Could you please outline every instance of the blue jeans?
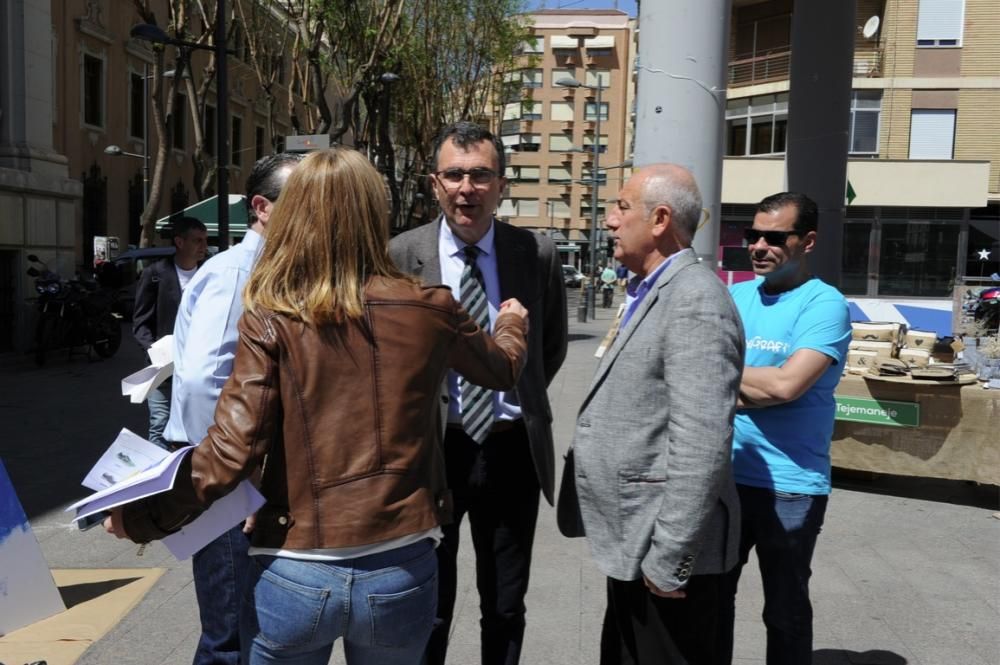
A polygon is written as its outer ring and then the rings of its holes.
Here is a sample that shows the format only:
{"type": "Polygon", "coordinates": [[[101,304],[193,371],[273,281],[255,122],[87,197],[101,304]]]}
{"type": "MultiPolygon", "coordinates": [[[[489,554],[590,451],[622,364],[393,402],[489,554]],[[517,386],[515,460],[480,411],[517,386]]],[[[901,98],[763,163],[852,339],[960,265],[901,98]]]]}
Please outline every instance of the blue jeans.
{"type": "Polygon", "coordinates": [[[767,632],[767,665],[808,665],[812,658],[812,609],[809,597],[809,579],[811,575],[811,559],[823,522],[828,499],[826,495],[794,494],[753,487],[738,485],[742,520],[739,564],[727,575],[724,585],[720,622],[721,656],[720,663],[730,663],[732,659],[736,591],[742,568],[747,563],[750,549],[755,547],[761,574],[765,601],[763,619],[767,632]]]}
{"type": "Polygon", "coordinates": [[[241,614],[241,631],[245,664],[327,665],[334,642],[343,637],[347,665],[415,665],[419,663],[433,625],[437,604],[437,564],[432,541],[425,539],[408,546],[355,559],[327,562],[298,560],[266,556],[253,557],[251,576],[241,614]]]}
{"type": "Polygon", "coordinates": [[[155,389],[151,390],[147,397],[149,415],[148,440],[157,445],[164,448],[170,448],[163,436],[170,414],[171,390],[171,381],[168,379],[155,389]]]}
{"type": "Polygon", "coordinates": [[[193,661],[194,665],[238,665],[240,661],[239,619],[242,595],[247,581],[251,563],[248,553],[249,539],[242,531],[242,524],[229,530],[207,545],[193,556],[192,565],[193,577],[198,604],[202,631],[193,661]]]}

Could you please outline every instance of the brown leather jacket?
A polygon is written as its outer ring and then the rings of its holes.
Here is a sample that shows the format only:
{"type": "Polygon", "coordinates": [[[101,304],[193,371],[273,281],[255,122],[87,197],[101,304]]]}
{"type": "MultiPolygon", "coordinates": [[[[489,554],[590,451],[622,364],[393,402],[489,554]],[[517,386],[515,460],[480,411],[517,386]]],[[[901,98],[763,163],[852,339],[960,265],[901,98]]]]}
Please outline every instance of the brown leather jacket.
{"type": "Polygon", "coordinates": [[[233,372],[222,392],[215,411],[215,424],[180,468],[173,491],[124,506],[123,525],[130,538],[140,543],[165,536],[186,524],[262,466],[260,489],[267,501],[258,513],[251,541],[255,546],[294,549],[349,547],[371,544],[432,528],[451,520],[451,501],[445,482],[439,411],[442,384],[450,367],[478,384],[501,391],[514,387],[525,362],[527,322],[512,314],[498,315],[492,338],[474,323],[445,287],[421,287],[407,281],[375,278],[367,285],[364,319],[316,328],[274,313],[243,314],[233,372]]]}

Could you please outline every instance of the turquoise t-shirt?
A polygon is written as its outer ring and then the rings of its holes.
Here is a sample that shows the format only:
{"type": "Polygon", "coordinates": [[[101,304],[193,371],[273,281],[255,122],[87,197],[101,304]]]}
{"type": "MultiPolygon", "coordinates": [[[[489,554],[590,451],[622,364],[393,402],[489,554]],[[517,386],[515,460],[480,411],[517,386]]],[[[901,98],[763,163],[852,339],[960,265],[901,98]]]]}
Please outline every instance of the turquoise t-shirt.
{"type": "Polygon", "coordinates": [[[746,334],[746,367],[780,366],[799,349],[810,349],[826,354],[834,361],[814,385],[796,401],[764,408],[738,410],[734,425],[733,460],[736,483],[786,492],[817,495],[830,493],[830,447],[835,415],[834,390],[839,382],[851,335],[849,308],[844,296],[836,289],[814,277],[796,289],[773,296],[765,294],[762,289],[763,280],[738,283],[729,288],[741,316],[746,334]]]}

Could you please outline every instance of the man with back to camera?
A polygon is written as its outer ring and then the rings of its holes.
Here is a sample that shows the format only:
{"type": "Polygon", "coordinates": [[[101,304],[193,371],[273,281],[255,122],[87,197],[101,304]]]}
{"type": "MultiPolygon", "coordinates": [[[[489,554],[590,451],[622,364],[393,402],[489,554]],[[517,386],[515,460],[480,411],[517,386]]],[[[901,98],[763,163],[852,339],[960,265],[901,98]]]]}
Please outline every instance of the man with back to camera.
{"type": "Polygon", "coordinates": [[[436,140],[431,182],[443,213],[437,221],[398,236],[390,244],[390,255],[400,268],[421,278],[425,284],[445,283],[470,312],[481,311],[480,325],[491,327],[501,301],[516,297],[530,310],[527,363],[514,392],[482,391],[453,373],[447,378],[447,424],[444,440],[447,479],[454,498],[454,523],[443,527],[444,538],[438,547],[439,577],[438,617],[425,654],[429,665],[443,665],[457,591],[457,554],[461,518],[468,513],[476,557],[476,577],[481,609],[481,663],[513,665],[519,661],[525,627],[524,599],[528,584],[540,489],[551,505],[554,487],[554,455],[547,387],[564,360],[567,347],[566,299],[560,259],[551,239],[495,220],[494,213],[506,186],[504,147],[489,131],[471,122],[459,122],[445,128],[436,140]],[[488,307],[479,304],[484,294],[488,307]]]}
{"type": "MultiPolygon", "coordinates": [[[[136,340],[147,352],[154,342],[167,335],[172,334],[182,292],[196,272],[207,254],[207,228],[201,221],[192,217],[182,216],[171,220],[172,242],[175,248],[175,254],[155,262],[144,269],[136,288],[132,331],[136,340]]],[[[162,447],[167,447],[163,434],[170,414],[171,379],[169,378],[158,387],[150,391],[147,399],[149,414],[148,440],[162,447]]]]}
{"type": "MultiPolygon", "coordinates": [[[[261,249],[270,213],[290,173],[302,159],[302,154],[281,153],[261,158],[253,166],[246,182],[246,202],[251,224],[242,242],[219,254],[205,263],[184,291],[174,329],[174,366],[171,416],[165,431],[166,440],[184,445],[200,443],[213,423],[216,402],[232,369],[238,335],[237,323],[243,311],[242,292],[261,249]]],[[[240,662],[239,611],[249,559],[249,539],[238,524],[192,556],[192,569],[202,629],[193,665],[234,665],[240,662]]]]}
{"type": "Polygon", "coordinates": [[[767,630],[767,665],[808,665],[812,657],[812,612],[808,588],[811,560],[824,517],[830,486],[830,447],[835,413],[834,390],[839,382],[851,335],[848,304],[839,291],[810,274],[806,256],[817,248],[817,205],[804,194],[785,192],[766,197],[758,204],[752,227],[744,231],[754,271],[761,278],[729,287],[746,329],[746,364],[740,386],[740,404],[735,421],[733,464],[742,510],[742,523],[739,564],[726,579],[724,664],[732,660],[736,591],[742,567],[747,562],[750,549],[755,547],[763,584],[765,602],[763,617],[767,630]]]}
{"type": "Polygon", "coordinates": [[[716,665],[720,592],[726,573],[736,563],[740,512],[731,469],[731,436],[743,359],[743,333],[736,309],[719,279],[699,261],[690,246],[702,213],[701,195],[690,171],[673,164],[644,166],[627,181],[605,223],[614,241],[614,257],[636,275],[628,286],[625,311],[616,336],[601,358],[579,412],[574,436],[575,482],[584,529],[596,565],[607,577],[607,605],[601,639],[600,665],[716,665]]]}

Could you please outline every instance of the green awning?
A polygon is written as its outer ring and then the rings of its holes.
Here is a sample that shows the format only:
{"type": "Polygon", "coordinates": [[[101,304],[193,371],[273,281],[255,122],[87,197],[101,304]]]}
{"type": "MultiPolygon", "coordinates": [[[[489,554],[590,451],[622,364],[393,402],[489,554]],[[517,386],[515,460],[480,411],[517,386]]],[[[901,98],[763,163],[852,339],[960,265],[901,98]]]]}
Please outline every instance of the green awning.
{"type": "MultiPolygon", "coordinates": [[[[166,228],[171,217],[179,215],[194,217],[205,223],[209,237],[218,237],[217,212],[217,196],[212,196],[181,211],[157,220],[156,225],[157,232],[166,228]]],[[[229,235],[234,238],[241,238],[246,234],[248,221],[247,209],[242,195],[230,194],[228,198],[229,202],[229,235]]]]}

